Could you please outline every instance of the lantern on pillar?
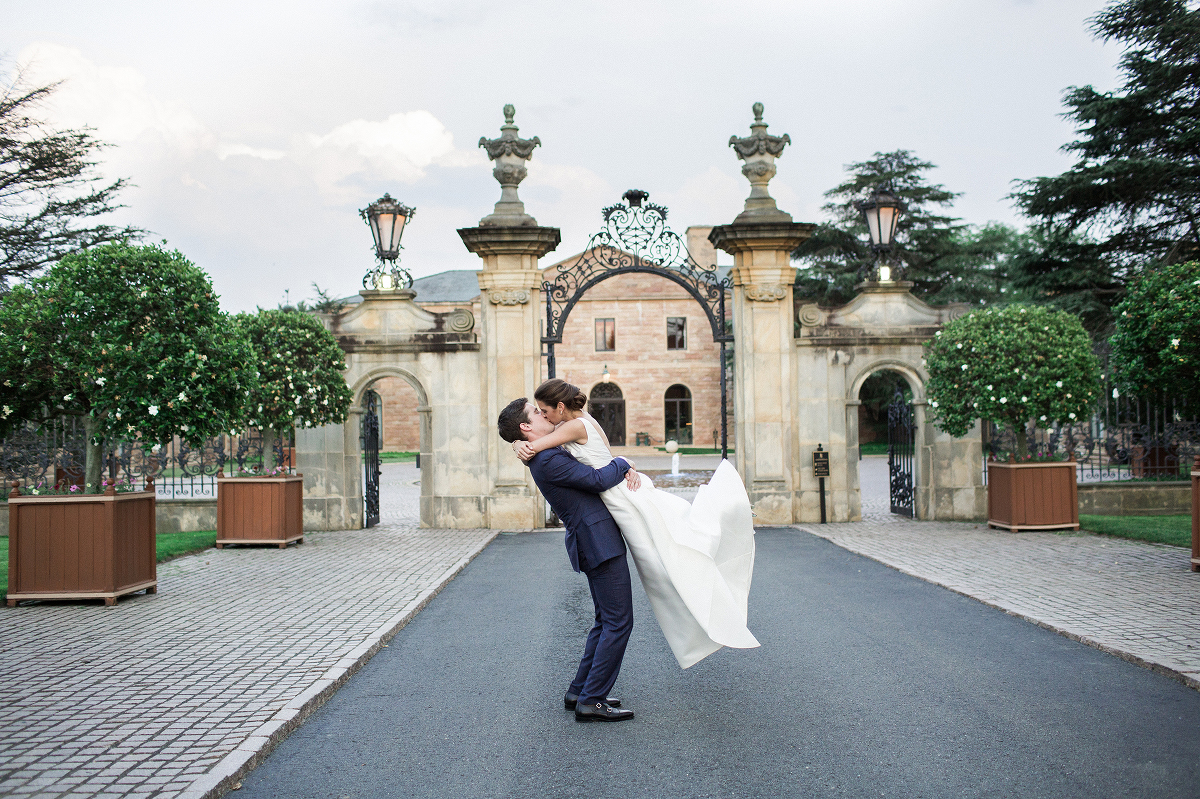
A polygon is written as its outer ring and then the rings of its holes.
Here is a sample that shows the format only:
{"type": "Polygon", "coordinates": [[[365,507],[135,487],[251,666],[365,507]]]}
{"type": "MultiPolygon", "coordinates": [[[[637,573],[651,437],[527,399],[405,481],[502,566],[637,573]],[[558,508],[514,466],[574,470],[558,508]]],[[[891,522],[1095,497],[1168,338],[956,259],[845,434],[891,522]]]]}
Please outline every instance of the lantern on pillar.
{"type": "Polygon", "coordinates": [[[407,222],[415,214],[415,209],[407,206],[386,194],[360,211],[360,215],[369,227],[373,237],[378,264],[367,273],[363,281],[364,288],[374,290],[391,290],[411,287],[412,279],[408,272],[397,264],[401,245],[400,241],[407,222]]]}
{"type": "Polygon", "coordinates": [[[891,251],[899,218],[906,209],[906,204],[894,195],[889,186],[877,186],[868,200],[855,202],[855,207],[863,216],[870,236],[872,249],[878,255],[878,281],[889,283],[892,279],[891,268],[886,262],[887,254],[891,251]]]}

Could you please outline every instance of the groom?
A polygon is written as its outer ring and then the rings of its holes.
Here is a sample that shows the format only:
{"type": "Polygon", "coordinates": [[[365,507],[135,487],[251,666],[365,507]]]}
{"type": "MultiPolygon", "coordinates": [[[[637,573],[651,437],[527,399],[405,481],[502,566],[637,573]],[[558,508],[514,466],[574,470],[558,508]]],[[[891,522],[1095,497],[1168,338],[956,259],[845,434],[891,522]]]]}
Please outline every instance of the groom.
{"type": "MultiPolygon", "coordinates": [[[[632,720],[634,712],[620,708],[620,701],[607,696],[618,675],[633,623],[631,583],[626,554],[626,548],[617,525],[598,494],[618,484],[633,468],[624,458],[617,458],[599,471],[577,461],[558,446],[536,454],[527,464],[537,485],[565,526],[565,543],[573,570],[586,574],[595,608],[595,622],[589,633],[580,667],[564,698],[566,708],[574,709],[576,722],[632,720]]],[[[533,442],[556,429],[526,397],[506,405],[498,419],[498,432],[507,443],[522,439],[533,442]]]]}

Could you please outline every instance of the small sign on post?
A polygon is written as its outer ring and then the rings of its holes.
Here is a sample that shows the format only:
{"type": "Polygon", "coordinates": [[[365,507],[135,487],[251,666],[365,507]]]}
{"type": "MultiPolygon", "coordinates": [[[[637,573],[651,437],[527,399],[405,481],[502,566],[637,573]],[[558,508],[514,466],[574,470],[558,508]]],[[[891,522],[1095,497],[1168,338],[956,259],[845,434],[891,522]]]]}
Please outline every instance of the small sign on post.
{"type": "Polygon", "coordinates": [[[812,453],[813,459],[813,471],[819,482],[820,508],[820,521],[823,525],[826,522],[825,478],[830,477],[829,464],[829,452],[823,450],[822,446],[819,442],[817,449],[812,453]]]}
{"type": "Polygon", "coordinates": [[[829,451],[823,451],[819,443],[817,450],[813,452],[813,462],[814,476],[821,478],[825,478],[830,476],[829,463],[829,451]]]}

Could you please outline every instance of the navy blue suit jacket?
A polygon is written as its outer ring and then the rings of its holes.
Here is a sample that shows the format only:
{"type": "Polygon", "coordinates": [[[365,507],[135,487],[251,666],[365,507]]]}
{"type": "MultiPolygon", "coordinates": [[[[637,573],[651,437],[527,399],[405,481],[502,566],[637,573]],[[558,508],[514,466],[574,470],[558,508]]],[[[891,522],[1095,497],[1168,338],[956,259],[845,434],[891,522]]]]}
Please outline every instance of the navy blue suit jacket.
{"type": "Polygon", "coordinates": [[[538,487],[564,524],[566,546],[572,567],[576,572],[580,572],[580,555],[590,569],[625,553],[626,548],[617,525],[598,494],[620,483],[630,466],[623,458],[616,458],[608,465],[598,470],[582,464],[560,448],[555,447],[537,454],[527,463],[538,487]]]}

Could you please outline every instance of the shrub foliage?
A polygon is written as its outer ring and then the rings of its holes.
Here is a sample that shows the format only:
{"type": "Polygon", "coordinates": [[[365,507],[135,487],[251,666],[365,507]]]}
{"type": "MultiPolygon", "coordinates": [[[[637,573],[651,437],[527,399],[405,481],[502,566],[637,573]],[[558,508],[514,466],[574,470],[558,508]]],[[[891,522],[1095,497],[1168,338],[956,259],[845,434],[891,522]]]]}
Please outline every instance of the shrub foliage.
{"type": "Polygon", "coordinates": [[[940,429],[954,436],[965,436],[978,418],[1015,428],[1019,457],[1027,455],[1026,426],[1031,421],[1043,429],[1054,423],[1076,423],[1086,418],[1100,395],[1099,368],[1088,335],[1075,315],[1038,306],[1011,305],[1003,308],[979,310],[950,322],[926,346],[926,364],[929,374],[928,393],[933,420],[940,429]]]}
{"type": "Polygon", "coordinates": [[[64,414],[82,416],[88,433],[86,480],[89,491],[98,489],[100,439],[107,436],[165,442],[177,435],[195,446],[217,433],[238,429],[252,377],[249,343],[229,324],[207,275],[180,254],[160,247],[112,243],[66,256],[41,276],[13,288],[0,307],[0,437],[26,421],[42,422],[64,414]]]}
{"type": "Polygon", "coordinates": [[[1148,397],[1165,390],[1200,408],[1200,265],[1199,261],[1162,266],[1141,272],[1128,285],[1126,296],[1116,308],[1116,330],[1111,340],[1115,376],[1120,386],[1130,393],[1148,397]]]}

